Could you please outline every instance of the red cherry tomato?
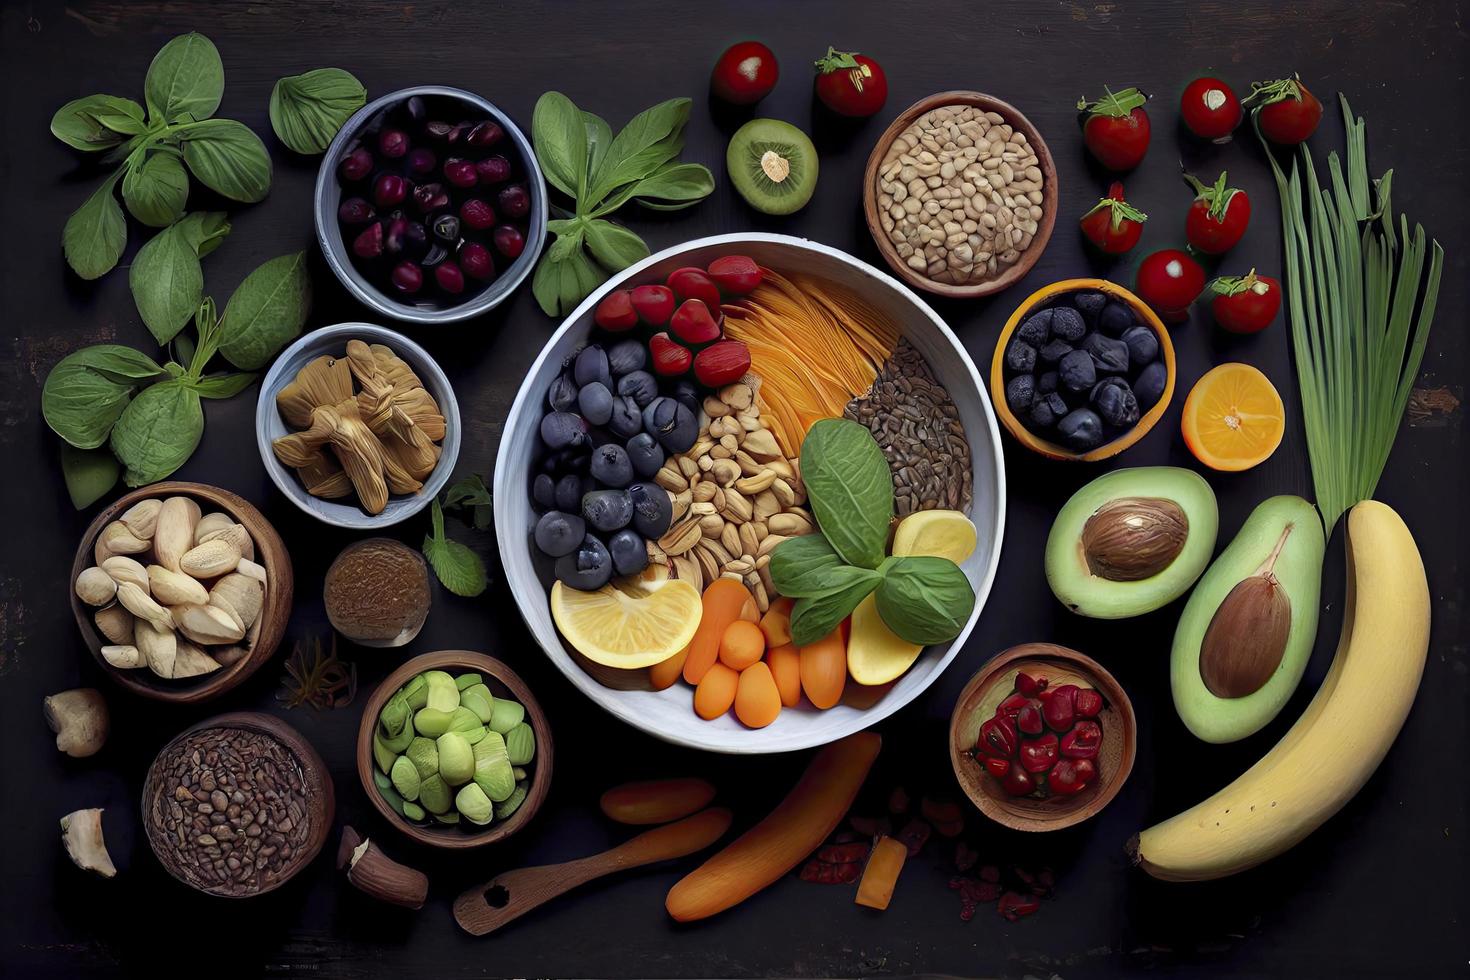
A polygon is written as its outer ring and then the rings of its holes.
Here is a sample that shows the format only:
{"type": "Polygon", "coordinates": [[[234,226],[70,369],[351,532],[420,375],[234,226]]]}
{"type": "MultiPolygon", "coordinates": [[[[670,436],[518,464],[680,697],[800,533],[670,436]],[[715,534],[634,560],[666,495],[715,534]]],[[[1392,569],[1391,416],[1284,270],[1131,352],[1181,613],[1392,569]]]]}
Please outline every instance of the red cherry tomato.
{"type": "Polygon", "coordinates": [[[711,79],[711,88],[716,96],[726,102],[738,105],[754,104],[770,93],[777,84],[779,73],[777,61],[771,49],[759,41],[744,41],[732,45],[721,54],[714,67],[711,79]]]}
{"type": "Polygon", "coordinates": [[[1092,103],[1080,98],[1076,108],[1085,114],[1082,121],[1084,142],[1087,148],[1105,168],[1115,171],[1128,171],[1138,166],[1147,151],[1150,137],[1150,122],[1144,107],[1148,97],[1135,88],[1127,88],[1116,94],[1105,88],[1105,97],[1092,103]]]}
{"type": "Polygon", "coordinates": [[[1218,324],[1227,331],[1244,334],[1257,333],[1272,323],[1280,309],[1282,298],[1281,285],[1275,278],[1259,275],[1252,269],[1246,277],[1219,277],[1210,284],[1210,291],[1215,294],[1211,304],[1211,310],[1218,324]]]}
{"type": "Polygon", "coordinates": [[[1147,215],[1128,204],[1124,197],[1122,182],[1114,181],[1109,189],[1108,196],[1103,198],[1081,218],[1080,225],[1083,235],[1104,254],[1115,255],[1124,254],[1136,246],[1140,238],[1147,215]]]}
{"type": "Polygon", "coordinates": [[[1317,129],[1323,114],[1323,106],[1297,77],[1264,83],[1253,83],[1251,94],[1245,99],[1245,105],[1253,107],[1258,126],[1267,139],[1282,145],[1296,145],[1308,139],[1317,129]]]}
{"type": "Polygon", "coordinates": [[[1201,294],[1205,283],[1204,272],[1197,262],[1186,253],[1176,249],[1164,249],[1151,254],[1143,260],[1138,270],[1135,292],[1168,322],[1181,322],[1187,318],[1189,305],[1201,294]]]}
{"type": "Polygon", "coordinates": [[[816,74],[815,88],[817,96],[827,108],[841,115],[853,117],[869,117],[881,110],[886,101],[888,87],[884,71],[876,61],[869,57],[856,52],[840,52],[829,46],[827,54],[815,62],[816,74]]]}
{"type": "Polygon", "coordinates": [[[1202,253],[1213,255],[1222,254],[1236,245],[1244,235],[1249,222],[1251,206],[1246,192],[1226,186],[1226,172],[1222,172],[1213,186],[1206,186],[1187,172],[1184,179],[1196,190],[1196,196],[1186,216],[1186,238],[1191,246],[1202,253]]]}
{"type": "Polygon", "coordinates": [[[1243,112],[1240,100],[1229,86],[1219,78],[1203,77],[1194,80],[1186,87],[1181,97],[1181,116],[1187,128],[1197,137],[1218,142],[1227,142],[1241,121],[1243,112]]]}

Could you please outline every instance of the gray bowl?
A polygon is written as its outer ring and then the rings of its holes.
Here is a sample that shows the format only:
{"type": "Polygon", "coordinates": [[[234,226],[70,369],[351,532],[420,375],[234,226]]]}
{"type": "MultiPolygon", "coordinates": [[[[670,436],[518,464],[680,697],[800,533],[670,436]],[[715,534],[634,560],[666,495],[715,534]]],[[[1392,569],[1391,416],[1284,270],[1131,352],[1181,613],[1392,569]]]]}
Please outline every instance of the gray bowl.
{"type": "Polygon", "coordinates": [[[454,469],[460,448],[461,421],[453,389],[443,371],[422,347],[398,333],[379,326],[358,322],[348,322],[319,329],[303,336],[278,356],[261,384],[255,419],[257,444],[265,468],[278,489],[300,509],[328,524],[358,530],[381,529],[400,522],[421,511],[443,489],[454,469]],[[408,363],[437,402],[447,423],[440,459],[419,493],[409,496],[391,495],[385,509],[377,515],[368,515],[352,497],[339,501],[316,498],[308,493],[294,472],[280,463],[272,448],[272,441],[291,432],[276,407],[276,397],[306,363],[324,354],[344,356],[347,342],[352,339],[386,345],[408,363]]]}
{"type": "Polygon", "coordinates": [[[347,121],[330,145],[321,161],[314,196],[314,217],[318,242],[328,264],[341,282],[360,301],[385,317],[416,324],[445,324],[469,319],[493,309],[512,293],[531,272],[544,244],[547,226],[548,200],[544,178],[529,140],[506,114],[484,98],[462,89],[442,86],[416,86],[395,91],[366,104],[347,121]],[[482,291],[461,304],[442,308],[430,302],[405,303],[383,292],[365,278],[353,264],[337,223],[337,212],[342,194],[335,170],[346,147],[357,138],[358,132],[375,113],[415,96],[455,98],[468,103],[475,115],[485,114],[500,124],[526,166],[526,184],[532,200],[524,252],[482,291]]]}

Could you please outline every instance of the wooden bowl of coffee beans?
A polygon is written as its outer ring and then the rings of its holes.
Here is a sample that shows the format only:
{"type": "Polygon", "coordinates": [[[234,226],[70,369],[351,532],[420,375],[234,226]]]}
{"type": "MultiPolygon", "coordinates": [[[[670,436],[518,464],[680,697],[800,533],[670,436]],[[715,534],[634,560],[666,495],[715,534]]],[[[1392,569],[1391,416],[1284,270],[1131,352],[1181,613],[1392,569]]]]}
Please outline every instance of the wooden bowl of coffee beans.
{"type": "Polygon", "coordinates": [[[920,100],[899,115],[878,140],[865,166],[863,200],[866,222],[881,255],[900,278],[917,289],[954,298],[972,298],[998,293],[1023,277],[1043,253],[1054,225],[1059,199],[1058,177],[1048,147],[1038,131],[1020,111],[1002,100],[976,91],[947,91],[920,100]]]}
{"type": "Polygon", "coordinates": [[[1114,457],[1143,438],[1164,414],[1172,397],[1176,376],[1175,355],[1167,328],[1149,307],[1124,287],[1095,277],[1059,281],[1038,290],[1021,303],[1003,327],[996,344],[990,378],[992,400],[1001,422],[1026,448],[1052,459],[1091,462],[1114,457]]]}

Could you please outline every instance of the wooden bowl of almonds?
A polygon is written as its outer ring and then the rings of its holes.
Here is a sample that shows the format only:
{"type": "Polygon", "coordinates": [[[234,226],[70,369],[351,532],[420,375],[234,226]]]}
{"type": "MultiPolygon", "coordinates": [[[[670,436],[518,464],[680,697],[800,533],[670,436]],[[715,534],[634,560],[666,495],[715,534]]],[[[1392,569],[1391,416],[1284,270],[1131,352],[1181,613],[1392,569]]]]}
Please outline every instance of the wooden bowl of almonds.
{"type": "Polygon", "coordinates": [[[881,255],[898,276],[914,288],[953,298],[972,298],[998,293],[1023,277],[1044,251],[1054,226],[1059,196],[1057,173],[1047,145],[1034,125],[1018,109],[999,99],[974,91],[947,91],[920,100],[900,114],[877,141],[864,171],[863,203],[866,222],[881,255]]]}
{"type": "Polygon", "coordinates": [[[193,704],[208,701],[239,685],[270,658],[281,641],[292,605],[293,577],[289,555],[279,535],[254,506],[234,493],[203,484],[172,481],[151,485],[124,496],[98,514],[81,541],[72,567],[72,607],[84,640],[105,671],[124,688],[156,700],[193,704]]]}

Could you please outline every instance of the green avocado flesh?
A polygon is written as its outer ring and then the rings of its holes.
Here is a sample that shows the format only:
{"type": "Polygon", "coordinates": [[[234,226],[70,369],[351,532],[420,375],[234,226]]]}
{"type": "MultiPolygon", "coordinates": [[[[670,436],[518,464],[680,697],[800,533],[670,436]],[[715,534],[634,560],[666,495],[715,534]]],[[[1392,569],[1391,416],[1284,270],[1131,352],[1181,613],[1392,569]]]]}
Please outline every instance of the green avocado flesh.
{"type": "Polygon", "coordinates": [[[1204,574],[1187,602],[1176,629],[1171,652],[1171,685],[1177,713],[1192,733],[1208,743],[1228,743],[1259,731],[1281,710],[1300,681],[1314,645],[1317,630],[1321,573],[1325,546],[1320,518],[1314,507],[1300,497],[1285,495],[1269,498],[1256,507],[1233,540],[1204,574]],[[1290,624],[1280,661],[1262,686],[1241,697],[1221,697],[1212,692],[1201,673],[1201,654],[1207,631],[1222,603],[1242,581],[1258,574],[1280,544],[1280,549],[1269,569],[1289,603],[1290,624]]]}
{"type": "Polygon", "coordinates": [[[1206,568],[1214,547],[1218,526],[1218,508],[1212,488],[1194,471],[1173,467],[1141,467],[1116,470],[1100,477],[1078,490],[1059,512],[1050,531],[1045,552],[1045,572],[1052,591],[1063,604],[1080,615],[1101,619],[1129,618],[1156,610],[1182,595],[1206,568]],[[1091,559],[1082,541],[1092,540],[1089,524],[1095,515],[1117,513],[1123,518],[1137,520],[1166,508],[1174,519],[1171,525],[1182,532],[1172,539],[1177,552],[1166,564],[1144,562],[1142,556],[1158,539],[1142,536],[1130,546],[1128,538],[1115,538],[1111,553],[1116,565],[1110,570],[1101,566],[1096,548],[1091,559]],[[1131,573],[1120,565],[1138,559],[1131,573]]]}

